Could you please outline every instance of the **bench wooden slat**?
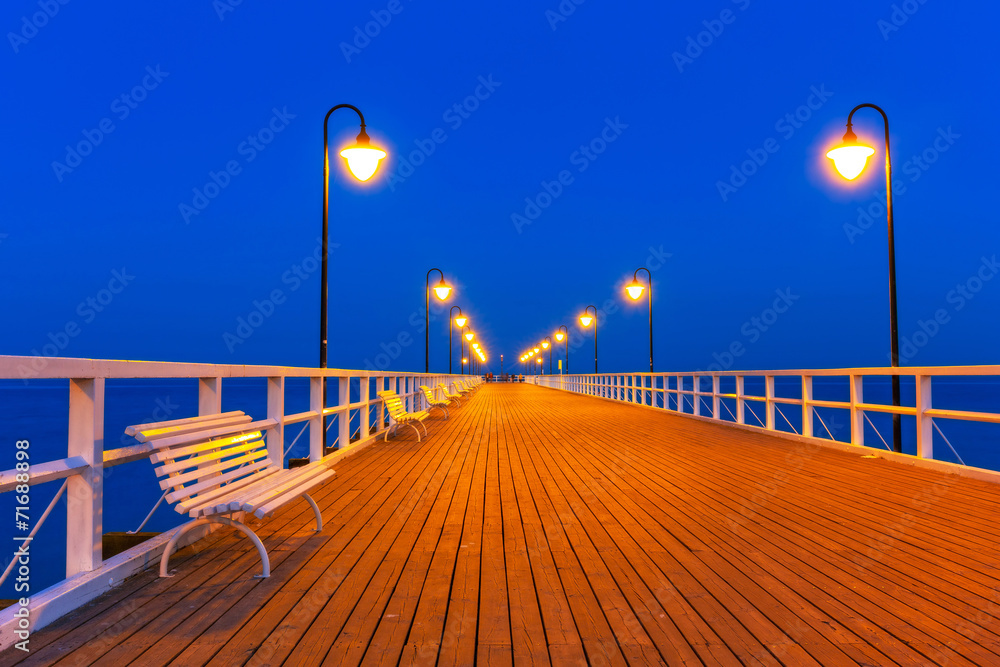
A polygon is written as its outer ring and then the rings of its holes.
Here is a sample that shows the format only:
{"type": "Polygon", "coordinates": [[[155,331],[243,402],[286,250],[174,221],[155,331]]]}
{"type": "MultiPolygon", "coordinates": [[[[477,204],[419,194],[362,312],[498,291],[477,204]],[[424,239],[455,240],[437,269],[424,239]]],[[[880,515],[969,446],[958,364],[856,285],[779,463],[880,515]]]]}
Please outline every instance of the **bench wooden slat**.
{"type": "Polygon", "coordinates": [[[231,412],[211,414],[166,421],[141,424],[129,426],[125,429],[126,435],[133,436],[147,429],[158,428],[209,421],[225,417],[231,417],[246,414],[242,411],[231,411],[231,412]]]}
{"type": "Polygon", "coordinates": [[[228,507],[233,510],[251,511],[258,506],[267,502],[271,499],[304,482],[308,481],[310,477],[329,469],[322,466],[306,466],[304,467],[285,471],[280,479],[276,480],[276,484],[265,485],[260,488],[254,487],[250,492],[242,498],[239,504],[232,502],[228,507]]]}
{"type": "Polygon", "coordinates": [[[175,446],[192,444],[212,438],[240,433],[267,429],[277,425],[277,421],[272,418],[258,421],[243,423],[215,428],[204,431],[163,438],[151,442],[151,446],[155,449],[162,449],[175,446]]]}
{"type": "Polygon", "coordinates": [[[248,475],[272,464],[272,461],[268,457],[249,466],[248,466],[226,473],[221,474],[208,480],[179,489],[167,495],[166,500],[172,503],[184,499],[192,497],[206,490],[214,488],[231,480],[248,475]]]}
{"type": "Polygon", "coordinates": [[[235,468],[241,467],[245,464],[252,464],[261,459],[267,457],[267,450],[259,447],[241,456],[225,460],[215,464],[202,467],[195,466],[195,469],[184,473],[171,475],[161,480],[160,489],[176,488],[191,481],[207,478],[216,478],[216,473],[235,468]]]}
{"type": "Polygon", "coordinates": [[[250,511],[259,518],[264,518],[286,503],[299,497],[327,479],[335,475],[335,471],[328,469],[320,469],[319,474],[311,477],[308,484],[300,483],[290,488],[283,494],[275,497],[265,504],[254,508],[250,507],[246,502],[243,507],[245,511],[250,511]]]}
{"type": "Polygon", "coordinates": [[[141,442],[154,442],[157,440],[171,436],[189,433],[202,433],[206,428],[226,426],[232,424],[239,424],[251,422],[250,416],[235,416],[227,418],[210,420],[200,423],[181,425],[158,429],[151,429],[140,432],[135,438],[141,442]]]}
{"type": "Polygon", "coordinates": [[[216,504],[225,501],[228,508],[228,498],[235,497],[246,493],[246,488],[252,484],[262,483],[265,478],[281,472],[281,468],[273,466],[257,472],[254,476],[250,476],[230,482],[224,486],[199,493],[196,497],[178,503],[174,508],[179,512],[196,518],[202,514],[220,513],[229,510],[216,509],[216,504]]]}
{"type": "MultiPolygon", "coordinates": [[[[199,465],[228,456],[233,456],[237,454],[266,446],[266,441],[261,438],[261,434],[258,430],[255,434],[257,439],[244,441],[240,444],[234,443],[228,447],[219,445],[220,441],[210,441],[201,446],[184,449],[194,449],[204,452],[178,461],[175,457],[168,457],[172,462],[163,464],[156,468],[156,475],[161,476],[173,473],[194,466],[199,465]]],[[[156,454],[166,454],[161,451],[156,454]]]]}

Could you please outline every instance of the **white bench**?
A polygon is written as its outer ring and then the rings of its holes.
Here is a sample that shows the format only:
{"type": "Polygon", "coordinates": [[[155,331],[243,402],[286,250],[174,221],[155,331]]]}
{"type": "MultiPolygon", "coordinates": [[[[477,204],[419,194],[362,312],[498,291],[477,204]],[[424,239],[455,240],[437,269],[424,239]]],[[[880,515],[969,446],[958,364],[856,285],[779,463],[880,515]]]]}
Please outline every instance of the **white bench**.
{"type": "Polygon", "coordinates": [[[162,489],[168,492],[164,498],[178,511],[195,519],[181,527],[168,543],[161,558],[160,577],[168,577],[168,559],[182,535],[194,528],[209,523],[219,523],[241,530],[254,544],[263,562],[263,578],[270,575],[269,558],[264,545],[252,530],[232,514],[241,512],[264,518],[287,503],[301,497],[309,503],[316,517],[316,532],[322,531],[322,513],[307,492],[336,474],[323,460],[293,469],[284,469],[282,460],[274,461],[268,455],[264,434],[278,423],[273,419],[254,421],[241,410],[219,414],[129,426],[125,433],[152,447],[151,458],[162,489]]]}

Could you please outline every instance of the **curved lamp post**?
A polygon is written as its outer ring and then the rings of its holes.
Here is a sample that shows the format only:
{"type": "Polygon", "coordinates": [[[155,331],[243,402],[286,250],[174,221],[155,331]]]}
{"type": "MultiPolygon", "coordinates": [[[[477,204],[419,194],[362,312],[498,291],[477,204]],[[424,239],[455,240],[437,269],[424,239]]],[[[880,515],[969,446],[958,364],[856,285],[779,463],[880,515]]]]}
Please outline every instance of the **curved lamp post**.
{"type": "Polygon", "coordinates": [[[429,277],[432,272],[437,271],[440,276],[440,280],[434,288],[435,295],[441,302],[447,299],[452,289],[445,281],[441,269],[433,268],[426,273],[425,290],[425,373],[429,373],[429,306],[430,292],[429,277]]]}
{"type": "MultiPolygon", "coordinates": [[[[354,145],[341,150],[340,154],[347,162],[349,170],[359,181],[367,181],[376,171],[381,160],[386,156],[386,152],[370,145],[370,139],[366,132],[366,124],[362,112],[355,106],[348,104],[339,104],[334,106],[326,113],[323,124],[323,141],[324,147],[321,250],[320,340],[319,367],[326,368],[328,357],[328,277],[329,197],[329,138],[328,123],[331,116],[335,111],[345,108],[353,110],[358,116],[360,121],[360,130],[354,145]]],[[[323,379],[322,406],[326,406],[326,390],[327,382],[323,379]]],[[[323,417],[324,435],[326,432],[326,418],[323,417]]]]}
{"type": "MultiPolygon", "coordinates": [[[[899,346],[894,239],[889,124],[887,116],[883,109],[874,104],[864,103],[851,110],[847,120],[847,128],[842,144],[827,152],[827,157],[832,159],[837,170],[845,179],[852,180],[859,176],[866,166],[868,158],[875,153],[875,148],[860,143],[852,128],[853,115],[860,109],[869,107],[879,112],[884,122],[886,198],[888,241],[889,295],[890,317],[891,367],[899,367],[899,346]]],[[[902,452],[901,433],[901,415],[896,412],[893,416],[893,431],[894,451],[902,452]]],[[[901,404],[899,375],[892,375],[892,400],[895,407],[901,404]]]]}
{"type": "Polygon", "coordinates": [[[549,353],[549,375],[553,374],[552,373],[552,355],[553,349],[552,340],[550,336],[546,336],[541,344],[543,349],[548,349],[549,353]]]}
{"type": "Polygon", "coordinates": [[[641,267],[634,272],[633,281],[626,288],[628,295],[634,300],[640,299],[645,290],[647,295],[649,318],[649,365],[650,373],[654,371],[653,354],[653,333],[652,316],[651,293],[651,274],[646,267],[641,267]],[[637,279],[638,271],[645,271],[647,274],[647,286],[643,286],[637,279]]]}
{"type": "Polygon", "coordinates": [[[452,306],[449,312],[449,375],[452,374],[452,359],[453,355],[452,351],[453,329],[453,325],[457,324],[460,329],[466,325],[468,318],[463,315],[460,306],[452,306]],[[459,314],[456,318],[454,312],[457,308],[459,314]]]}
{"type": "Polygon", "coordinates": [[[598,358],[597,335],[598,331],[597,312],[596,306],[588,305],[584,314],[579,317],[580,322],[583,327],[589,327],[592,322],[594,326],[594,374],[598,374],[598,358]],[[594,310],[594,315],[590,317],[589,311],[592,307],[594,310]]]}
{"type": "Polygon", "coordinates": [[[565,350],[564,354],[565,360],[565,366],[563,370],[564,373],[568,373],[568,343],[569,337],[567,328],[565,325],[561,325],[555,334],[555,338],[557,342],[561,342],[565,341],[565,350]]]}

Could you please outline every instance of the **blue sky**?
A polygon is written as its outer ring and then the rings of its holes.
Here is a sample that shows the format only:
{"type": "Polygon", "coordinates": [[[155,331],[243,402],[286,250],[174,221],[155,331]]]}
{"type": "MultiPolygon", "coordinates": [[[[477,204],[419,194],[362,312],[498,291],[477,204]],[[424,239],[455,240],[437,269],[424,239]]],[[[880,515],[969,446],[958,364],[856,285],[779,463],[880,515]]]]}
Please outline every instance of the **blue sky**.
{"type": "MultiPolygon", "coordinates": [[[[999,363],[995,345],[1000,239],[995,215],[997,10],[993,3],[893,2],[791,3],[750,0],[679,3],[536,2],[452,4],[406,0],[330,3],[215,2],[103,4],[14,1],[3,6],[0,66],[4,84],[0,270],[4,318],[0,353],[315,366],[317,358],[319,275],[312,260],[320,233],[322,118],[330,106],[347,101],[363,109],[372,139],[391,154],[368,185],[351,180],[337,157],[331,187],[331,366],[423,369],[423,277],[431,266],[443,269],[491,357],[493,371],[563,323],[578,332],[575,316],[588,304],[611,307],[600,329],[602,370],[644,370],[647,352],[645,304],[627,304],[621,287],[641,264],[652,269],[657,370],[870,366],[888,364],[888,300],[881,144],[864,175],[851,185],[831,178],[824,152],[841,138],[847,114],[859,102],[874,102],[889,113],[895,173],[900,328],[905,365],[999,363]]],[[[357,119],[345,110],[331,118],[332,155],[357,135],[357,119]]],[[[432,322],[431,368],[447,368],[447,318],[432,322]]],[[[879,115],[864,109],[855,117],[858,134],[880,139],[879,115]]],[[[586,337],[570,359],[574,370],[590,369],[591,341],[586,337]]]]}

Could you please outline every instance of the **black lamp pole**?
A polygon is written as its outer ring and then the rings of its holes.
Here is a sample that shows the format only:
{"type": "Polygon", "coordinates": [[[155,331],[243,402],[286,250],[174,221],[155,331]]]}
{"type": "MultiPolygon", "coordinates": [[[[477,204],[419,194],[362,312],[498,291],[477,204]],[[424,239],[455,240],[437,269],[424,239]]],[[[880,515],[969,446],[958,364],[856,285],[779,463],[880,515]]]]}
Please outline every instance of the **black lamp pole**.
{"type": "Polygon", "coordinates": [[[452,348],[454,312],[457,308],[459,315],[462,315],[462,311],[460,307],[456,306],[452,306],[449,312],[449,375],[452,374],[452,359],[453,355],[452,348]]]}
{"type": "Polygon", "coordinates": [[[585,310],[585,315],[592,307],[594,311],[593,323],[594,323],[594,374],[598,374],[598,349],[597,345],[598,325],[597,307],[589,304],[585,310]]]}
{"type": "Polygon", "coordinates": [[[652,287],[651,274],[646,267],[641,267],[634,272],[633,282],[637,282],[637,275],[639,271],[646,271],[648,280],[647,291],[649,331],[649,365],[650,373],[654,372],[653,353],[653,334],[652,311],[651,297],[652,287]]]}
{"type": "Polygon", "coordinates": [[[432,272],[437,271],[441,278],[441,283],[444,283],[443,273],[440,269],[432,268],[426,273],[425,290],[425,373],[429,373],[429,296],[430,292],[429,281],[429,277],[432,272]]]}
{"type": "MultiPolygon", "coordinates": [[[[328,362],[328,260],[329,256],[328,247],[329,225],[329,170],[328,131],[328,122],[332,114],[336,111],[343,108],[351,109],[358,115],[360,122],[360,132],[358,138],[358,143],[367,143],[366,125],[362,112],[355,106],[348,104],[338,104],[329,109],[324,118],[323,129],[324,158],[323,165],[322,231],[321,238],[321,274],[320,337],[319,368],[327,368],[328,362]]],[[[327,407],[326,394],[327,382],[325,377],[322,382],[322,407],[327,407]]],[[[326,430],[326,416],[323,417],[324,447],[326,430]]]]}
{"type": "MultiPolygon", "coordinates": [[[[879,112],[884,122],[886,191],[887,207],[888,253],[891,356],[891,367],[899,367],[899,342],[897,309],[893,211],[891,173],[889,123],[886,113],[879,106],[869,103],[857,105],[850,113],[847,122],[846,141],[849,137],[856,139],[852,129],[852,117],[859,109],[870,108],[879,112]]],[[[901,414],[893,413],[893,430],[894,452],[902,452],[901,423],[901,414]]],[[[892,402],[897,408],[901,403],[899,375],[892,375],[892,402]]]]}
{"type": "Polygon", "coordinates": [[[568,349],[569,335],[567,327],[561,324],[559,328],[556,333],[563,332],[565,343],[565,366],[563,370],[564,374],[568,374],[568,349]]]}

